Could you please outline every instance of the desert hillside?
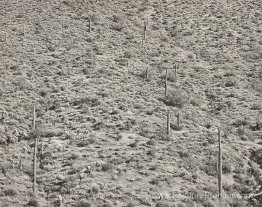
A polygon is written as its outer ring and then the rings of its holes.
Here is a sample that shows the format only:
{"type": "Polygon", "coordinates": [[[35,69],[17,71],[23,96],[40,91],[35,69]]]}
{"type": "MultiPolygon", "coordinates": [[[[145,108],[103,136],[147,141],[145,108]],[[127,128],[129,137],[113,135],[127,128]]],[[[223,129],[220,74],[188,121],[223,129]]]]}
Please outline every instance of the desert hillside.
{"type": "Polygon", "coordinates": [[[0,0],[0,207],[34,206],[103,207],[142,207],[146,206],[161,207],[231,207],[262,206],[262,17],[262,0],[160,0],[92,0],[0,0]],[[218,152],[219,134],[222,141],[222,199],[218,199],[218,152]],[[33,157],[36,137],[37,139],[36,192],[33,194],[33,157]],[[33,127],[33,111],[34,105],[36,110],[35,131],[33,127]]]}

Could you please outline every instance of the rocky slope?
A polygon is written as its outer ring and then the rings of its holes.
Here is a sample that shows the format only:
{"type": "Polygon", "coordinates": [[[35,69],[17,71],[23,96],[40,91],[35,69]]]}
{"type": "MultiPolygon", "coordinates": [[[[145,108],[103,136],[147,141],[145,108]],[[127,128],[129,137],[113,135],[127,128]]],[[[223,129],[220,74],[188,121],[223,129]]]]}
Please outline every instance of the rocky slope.
{"type": "Polygon", "coordinates": [[[124,0],[102,1],[66,0],[62,1],[2,0],[0,6],[0,49],[0,206],[57,206],[60,197],[64,206],[257,206],[261,206],[262,174],[261,122],[262,62],[262,3],[256,0],[216,1],[179,0],[145,1],[124,0]],[[223,152],[223,189],[224,197],[219,205],[217,182],[218,127],[221,129],[223,152]],[[32,194],[32,165],[35,136],[39,137],[37,159],[37,195],[32,194]],[[171,135],[166,137],[166,118],[169,109],[171,118],[171,135]],[[36,131],[32,131],[32,112],[36,105],[36,131]],[[168,69],[168,96],[165,98],[165,77],[168,69]],[[146,24],[146,39],[143,40],[144,21],[146,24]],[[178,112],[180,116],[180,127],[176,126],[178,112]],[[89,32],[89,17],[91,21],[91,32],[89,32]],[[148,81],[145,77],[148,68],[149,74],[148,81]]]}

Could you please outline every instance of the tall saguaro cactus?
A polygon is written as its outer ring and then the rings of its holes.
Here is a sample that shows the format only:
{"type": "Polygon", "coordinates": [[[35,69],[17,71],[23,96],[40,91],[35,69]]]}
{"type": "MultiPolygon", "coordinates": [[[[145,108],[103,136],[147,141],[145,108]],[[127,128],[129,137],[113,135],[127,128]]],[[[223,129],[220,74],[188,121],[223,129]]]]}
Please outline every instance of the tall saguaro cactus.
{"type": "Polygon", "coordinates": [[[145,77],[147,81],[149,78],[149,66],[147,66],[146,71],[146,77],[145,77]]]}
{"type": "Polygon", "coordinates": [[[218,156],[218,186],[219,194],[219,198],[221,201],[222,183],[222,154],[221,133],[220,128],[218,128],[218,145],[219,149],[218,156]]]}
{"type": "Polygon", "coordinates": [[[177,76],[178,64],[176,64],[175,67],[175,82],[177,82],[177,76]]]}
{"type": "MultiPolygon", "coordinates": [[[[36,135],[34,148],[33,163],[33,193],[36,193],[36,161],[37,157],[36,159],[37,149],[38,138],[36,135]]],[[[35,106],[34,104],[33,113],[33,131],[35,131],[36,127],[36,111],[35,106]]]]}
{"type": "Polygon", "coordinates": [[[88,18],[89,22],[89,32],[91,32],[91,25],[92,21],[91,23],[91,17],[88,18]]]}
{"type": "Polygon", "coordinates": [[[146,22],[144,22],[144,26],[143,35],[144,41],[146,38],[146,34],[147,26],[146,22]]]}
{"type": "Polygon", "coordinates": [[[167,96],[167,92],[168,88],[167,90],[168,86],[168,70],[166,69],[165,83],[165,96],[167,96]]]}
{"type": "Polygon", "coordinates": [[[25,23],[24,25],[23,23],[23,29],[22,27],[23,31],[23,34],[22,34],[25,38],[26,32],[25,23]]]}
{"type": "Polygon", "coordinates": [[[179,131],[180,128],[180,113],[178,111],[177,118],[177,125],[179,131]]]}
{"type": "Polygon", "coordinates": [[[168,109],[167,116],[167,136],[171,135],[170,134],[170,112],[168,109]]]}
{"type": "Polygon", "coordinates": [[[4,40],[7,45],[8,36],[7,32],[5,32],[5,40],[4,40]]]}

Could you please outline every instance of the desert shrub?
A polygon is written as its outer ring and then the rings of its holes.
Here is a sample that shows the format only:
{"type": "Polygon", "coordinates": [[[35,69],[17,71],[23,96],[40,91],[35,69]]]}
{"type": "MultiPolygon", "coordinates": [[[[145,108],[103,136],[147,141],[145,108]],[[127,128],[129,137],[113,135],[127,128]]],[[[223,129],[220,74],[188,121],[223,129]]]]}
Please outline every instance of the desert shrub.
{"type": "Polygon", "coordinates": [[[128,146],[132,148],[136,148],[137,146],[137,141],[130,143],[128,146]]]}
{"type": "Polygon", "coordinates": [[[59,136],[63,135],[64,131],[60,129],[50,128],[40,128],[42,129],[37,129],[30,132],[28,138],[30,139],[34,139],[38,137],[38,138],[40,137],[44,137],[48,138],[50,137],[59,136]]]}
{"type": "Polygon", "coordinates": [[[91,204],[89,202],[82,200],[78,202],[75,206],[76,207],[91,207],[91,204]]]}
{"type": "Polygon", "coordinates": [[[236,127],[245,126],[249,124],[249,120],[248,122],[247,118],[243,117],[245,118],[240,118],[235,120],[235,121],[231,124],[236,127]]]}
{"type": "Polygon", "coordinates": [[[164,103],[169,106],[173,106],[176,107],[181,108],[186,104],[188,100],[188,96],[187,96],[186,92],[183,91],[178,89],[174,89],[170,91],[169,92],[166,98],[164,99],[163,100],[164,103]]]}
{"type": "Polygon", "coordinates": [[[262,149],[257,149],[259,150],[255,150],[251,152],[251,156],[250,159],[257,163],[257,164],[261,166],[259,167],[262,167],[262,149]]]}
{"type": "Polygon", "coordinates": [[[99,205],[96,207],[112,207],[112,205],[108,203],[104,203],[104,204],[99,205]]]}
{"type": "Polygon", "coordinates": [[[69,175],[73,175],[78,173],[84,168],[80,167],[74,167],[74,166],[66,173],[69,175]]]}
{"type": "Polygon", "coordinates": [[[80,158],[80,155],[75,153],[74,153],[70,156],[70,160],[71,159],[75,160],[80,158]]]}
{"type": "Polygon", "coordinates": [[[224,74],[224,77],[229,77],[232,76],[230,77],[235,76],[235,74],[233,70],[226,70],[224,74]]]}
{"type": "Polygon", "coordinates": [[[90,73],[90,69],[86,68],[85,68],[82,70],[84,75],[89,75],[90,73]]]}
{"type": "MultiPolygon", "coordinates": [[[[172,71],[173,72],[169,71],[167,76],[167,80],[171,82],[175,82],[176,80],[175,73],[176,72],[172,71]]],[[[166,76],[166,74],[163,74],[159,77],[164,80],[165,80],[166,76]]]]}
{"type": "Polygon", "coordinates": [[[150,140],[146,142],[146,144],[152,146],[156,144],[155,140],[151,139],[150,140]]]}
{"type": "Polygon", "coordinates": [[[129,202],[126,206],[127,207],[135,207],[137,206],[133,203],[129,202]]]}
{"type": "Polygon", "coordinates": [[[139,135],[144,136],[142,137],[147,137],[152,133],[151,128],[149,124],[145,122],[141,123],[139,126],[139,130],[138,128],[139,135]]]}
{"type": "Polygon", "coordinates": [[[125,51],[124,53],[124,57],[129,59],[133,57],[135,55],[133,53],[129,51],[125,51]]]}
{"type": "Polygon", "coordinates": [[[115,24],[114,23],[111,27],[111,29],[116,31],[120,32],[124,29],[124,25],[119,23],[115,24]]]}
{"type": "Polygon", "coordinates": [[[0,164],[0,173],[1,173],[6,176],[7,169],[8,167],[6,165],[0,164]]]}
{"type": "Polygon", "coordinates": [[[123,66],[127,66],[128,62],[128,60],[124,58],[119,58],[121,59],[117,59],[116,62],[118,62],[119,65],[123,66]]]}
{"type": "Polygon", "coordinates": [[[50,91],[48,88],[44,88],[40,90],[39,95],[43,97],[47,96],[50,91]]]}
{"type": "Polygon", "coordinates": [[[222,165],[222,170],[223,174],[230,174],[232,172],[232,168],[230,163],[228,162],[224,162],[222,165]]]}
{"type": "Polygon", "coordinates": [[[4,195],[6,196],[13,197],[17,195],[17,192],[13,189],[8,189],[4,191],[4,195]]]}
{"type": "Polygon", "coordinates": [[[231,76],[227,78],[226,79],[224,83],[225,88],[226,87],[230,87],[237,86],[237,81],[235,77],[231,77],[231,76]]]}
{"type": "Polygon", "coordinates": [[[85,104],[90,106],[93,107],[100,105],[101,103],[98,97],[85,97],[87,98],[83,98],[76,100],[75,99],[72,103],[73,106],[83,105],[85,104]]]}
{"type": "Polygon", "coordinates": [[[174,131],[178,131],[182,130],[182,126],[178,126],[177,124],[171,123],[170,124],[171,129],[176,130],[174,131]]]}
{"type": "Polygon", "coordinates": [[[261,104],[257,103],[253,103],[251,107],[249,108],[252,110],[261,110],[261,104]]]}
{"type": "Polygon", "coordinates": [[[207,174],[207,175],[212,176],[216,176],[217,174],[217,166],[216,162],[212,161],[211,163],[204,165],[203,165],[199,168],[207,174]]]}
{"type": "Polygon", "coordinates": [[[103,163],[101,166],[101,170],[104,171],[108,171],[112,169],[113,167],[111,163],[103,163]]]}
{"type": "Polygon", "coordinates": [[[158,185],[159,183],[159,179],[157,178],[153,178],[148,182],[153,185],[158,185]]]}
{"type": "Polygon", "coordinates": [[[164,141],[171,141],[171,134],[167,135],[166,127],[162,127],[164,128],[159,129],[159,131],[158,131],[152,136],[150,137],[152,138],[164,141]]]}
{"type": "Polygon", "coordinates": [[[246,205],[247,204],[245,200],[237,198],[234,198],[231,204],[231,207],[245,207],[246,205]]]}
{"type": "Polygon", "coordinates": [[[62,129],[47,128],[49,129],[44,129],[40,131],[41,133],[41,137],[47,137],[45,138],[51,137],[64,135],[62,134],[64,133],[62,129]]]}
{"type": "Polygon", "coordinates": [[[92,188],[88,189],[88,193],[94,195],[94,194],[98,194],[99,192],[99,187],[97,186],[93,186],[92,188]]]}
{"type": "Polygon", "coordinates": [[[172,206],[167,203],[163,202],[158,202],[157,204],[156,202],[156,207],[170,207],[172,206]]]}
{"type": "Polygon", "coordinates": [[[248,174],[255,177],[260,177],[262,175],[260,171],[260,168],[253,163],[249,169],[247,171],[248,174]]]}
{"type": "Polygon", "coordinates": [[[258,81],[254,80],[253,81],[251,84],[252,88],[256,91],[262,93],[262,83],[258,81]]]}
{"type": "Polygon", "coordinates": [[[40,206],[38,201],[34,198],[31,198],[27,204],[28,207],[30,206],[31,207],[39,207],[40,206]]]}

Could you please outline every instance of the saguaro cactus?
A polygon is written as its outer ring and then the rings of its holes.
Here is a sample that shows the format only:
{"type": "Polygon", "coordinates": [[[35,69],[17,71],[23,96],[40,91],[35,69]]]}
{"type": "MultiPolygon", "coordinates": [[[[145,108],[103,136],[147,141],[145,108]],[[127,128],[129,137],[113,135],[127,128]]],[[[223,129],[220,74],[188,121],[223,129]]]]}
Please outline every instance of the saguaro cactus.
{"type": "Polygon", "coordinates": [[[167,134],[167,138],[170,134],[170,112],[168,109],[167,116],[167,132],[166,130],[167,134]]]}
{"type": "Polygon", "coordinates": [[[221,135],[220,128],[218,128],[218,145],[219,149],[218,156],[218,185],[219,195],[219,199],[221,200],[222,184],[222,152],[221,135]]]}
{"type": "Polygon", "coordinates": [[[19,163],[19,169],[22,170],[23,166],[22,160],[20,158],[19,163]]]}
{"type": "MultiPolygon", "coordinates": [[[[37,149],[38,138],[36,135],[34,148],[33,163],[33,193],[36,193],[36,161],[37,157],[36,159],[37,149]]],[[[33,131],[35,131],[36,127],[36,113],[35,106],[34,104],[33,113],[33,131]]]]}
{"type": "Polygon", "coordinates": [[[166,69],[165,83],[165,96],[167,96],[168,84],[168,70],[166,69]]]}
{"type": "Polygon", "coordinates": [[[5,33],[5,40],[4,40],[7,45],[7,42],[8,36],[6,31],[5,33]]]}
{"type": "Polygon", "coordinates": [[[145,21],[144,23],[144,28],[143,35],[144,41],[146,39],[146,35],[147,25],[145,21]]]}
{"type": "Polygon", "coordinates": [[[21,35],[25,36],[26,34],[25,24],[23,24],[23,29],[22,27],[23,31],[23,34],[21,35]]]}
{"type": "Polygon", "coordinates": [[[178,64],[176,64],[175,67],[175,82],[177,82],[177,76],[178,64]]]}
{"type": "Polygon", "coordinates": [[[91,17],[88,18],[89,22],[89,32],[91,32],[91,25],[92,21],[91,23],[91,17]]]}
{"type": "Polygon", "coordinates": [[[147,81],[149,78],[149,66],[147,66],[146,71],[146,77],[145,77],[147,81]]]}
{"type": "Polygon", "coordinates": [[[177,125],[179,131],[180,128],[180,113],[178,111],[177,118],[177,125]]]}

